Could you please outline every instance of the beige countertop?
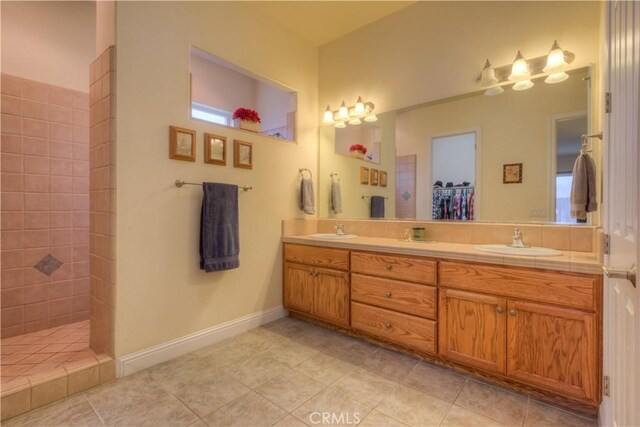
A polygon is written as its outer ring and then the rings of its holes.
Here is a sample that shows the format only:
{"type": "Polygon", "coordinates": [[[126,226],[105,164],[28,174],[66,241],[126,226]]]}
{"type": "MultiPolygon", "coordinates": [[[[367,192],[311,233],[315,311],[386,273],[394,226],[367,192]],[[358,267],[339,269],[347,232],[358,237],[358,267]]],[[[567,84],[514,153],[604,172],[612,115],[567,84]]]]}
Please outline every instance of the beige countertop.
{"type": "Polygon", "coordinates": [[[470,261],[516,266],[594,274],[602,274],[602,264],[598,259],[597,253],[562,251],[562,255],[558,256],[537,257],[502,255],[483,252],[476,249],[474,244],[449,243],[445,242],[423,242],[403,241],[398,239],[373,237],[358,237],[353,239],[337,240],[320,239],[307,236],[282,236],[282,242],[326,247],[383,252],[470,261]]]}

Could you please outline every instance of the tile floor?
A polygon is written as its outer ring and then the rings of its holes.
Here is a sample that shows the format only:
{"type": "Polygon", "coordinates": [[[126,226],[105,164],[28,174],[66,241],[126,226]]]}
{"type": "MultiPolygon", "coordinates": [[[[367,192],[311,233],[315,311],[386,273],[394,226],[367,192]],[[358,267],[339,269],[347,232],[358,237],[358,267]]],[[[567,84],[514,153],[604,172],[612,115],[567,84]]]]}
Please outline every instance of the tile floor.
{"type": "Polygon", "coordinates": [[[202,426],[315,426],[322,425],[397,426],[596,426],[596,420],[578,416],[538,402],[524,395],[516,394],[350,337],[293,319],[285,318],[230,339],[118,380],[105,384],[10,420],[4,425],[81,426],[105,425],[202,426]]]}
{"type": "Polygon", "coordinates": [[[0,342],[0,372],[2,388],[11,388],[13,384],[23,381],[29,378],[39,377],[71,362],[76,362],[86,359],[95,360],[96,355],[89,347],[89,322],[88,320],[3,339],[0,342]]]}

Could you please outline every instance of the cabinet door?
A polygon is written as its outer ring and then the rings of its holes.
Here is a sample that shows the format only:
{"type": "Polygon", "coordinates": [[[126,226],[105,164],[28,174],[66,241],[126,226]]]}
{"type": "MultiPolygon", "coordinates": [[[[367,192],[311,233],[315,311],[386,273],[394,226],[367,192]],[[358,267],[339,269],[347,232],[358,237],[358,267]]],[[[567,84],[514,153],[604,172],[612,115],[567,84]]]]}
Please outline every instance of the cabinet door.
{"type": "Polygon", "coordinates": [[[334,324],[344,326],[349,326],[349,301],[350,297],[348,273],[340,271],[318,268],[315,269],[316,274],[315,293],[313,303],[313,312],[314,316],[334,324]]]}
{"type": "Polygon", "coordinates": [[[558,392],[592,401],[596,399],[597,357],[595,350],[595,315],[577,310],[555,307],[532,303],[509,301],[508,330],[508,375],[531,384],[542,386],[558,392]]]}
{"type": "Polygon", "coordinates": [[[305,313],[311,314],[312,310],[312,303],[314,295],[314,275],[313,268],[309,266],[287,262],[285,263],[284,286],[284,304],[285,308],[305,313]]]}
{"type": "Polygon", "coordinates": [[[506,357],[506,300],[498,297],[448,289],[440,289],[439,352],[443,357],[489,371],[501,373],[505,373],[506,357]]]}

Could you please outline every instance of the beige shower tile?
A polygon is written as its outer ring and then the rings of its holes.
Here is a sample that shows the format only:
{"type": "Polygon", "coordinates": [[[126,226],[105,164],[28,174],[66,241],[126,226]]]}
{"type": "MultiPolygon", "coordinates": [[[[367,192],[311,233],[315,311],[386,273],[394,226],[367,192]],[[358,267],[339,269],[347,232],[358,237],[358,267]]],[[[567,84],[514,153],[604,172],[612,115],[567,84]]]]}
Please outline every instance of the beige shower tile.
{"type": "Polygon", "coordinates": [[[31,397],[31,408],[36,408],[61,399],[67,396],[67,376],[65,371],[64,373],[56,377],[50,377],[39,382],[32,382],[31,397]]]}
{"type": "Polygon", "coordinates": [[[1,419],[4,420],[11,418],[24,413],[31,409],[31,388],[27,388],[2,396],[0,405],[1,409],[1,419]]]}

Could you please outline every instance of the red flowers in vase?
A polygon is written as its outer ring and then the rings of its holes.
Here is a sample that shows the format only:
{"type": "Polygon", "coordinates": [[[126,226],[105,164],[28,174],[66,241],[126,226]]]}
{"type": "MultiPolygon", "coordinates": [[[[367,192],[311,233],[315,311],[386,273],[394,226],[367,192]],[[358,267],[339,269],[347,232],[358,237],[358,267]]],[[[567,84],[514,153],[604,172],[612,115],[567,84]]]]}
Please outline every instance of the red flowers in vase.
{"type": "Polygon", "coordinates": [[[354,144],[350,146],[349,149],[350,152],[357,151],[362,152],[360,153],[365,154],[367,153],[367,149],[364,145],[360,144],[354,144]]]}
{"type": "Polygon", "coordinates": [[[237,108],[234,112],[231,119],[237,119],[254,122],[260,123],[261,121],[260,117],[257,111],[251,109],[245,108],[237,108]]]}

